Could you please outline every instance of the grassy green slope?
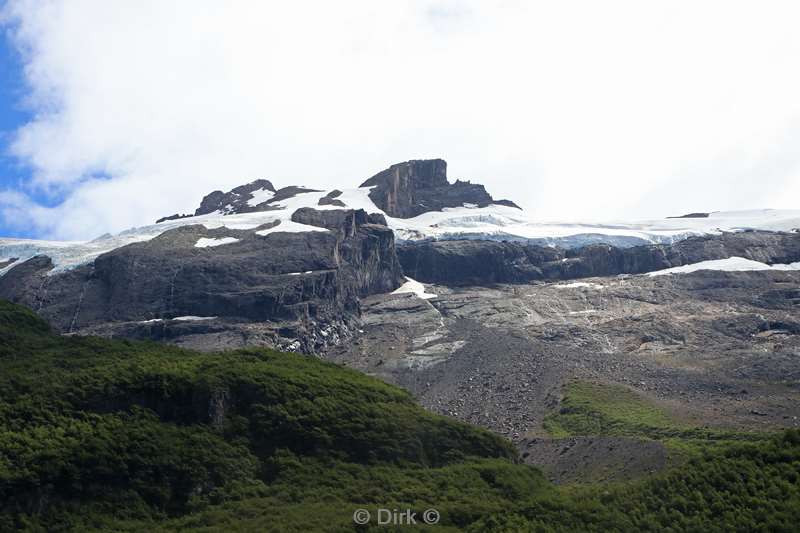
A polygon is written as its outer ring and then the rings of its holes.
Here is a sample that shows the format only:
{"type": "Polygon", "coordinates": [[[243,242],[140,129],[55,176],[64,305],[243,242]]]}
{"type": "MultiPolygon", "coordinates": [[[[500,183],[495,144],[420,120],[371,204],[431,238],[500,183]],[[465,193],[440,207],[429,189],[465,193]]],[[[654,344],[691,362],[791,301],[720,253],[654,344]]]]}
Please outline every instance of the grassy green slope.
{"type": "Polygon", "coordinates": [[[618,385],[576,381],[564,386],[564,394],[559,409],[545,417],[543,428],[554,437],[597,435],[657,440],[663,442],[677,459],[716,447],[722,447],[739,442],[768,440],[770,435],[759,432],[736,431],[694,426],[676,419],[664,409],[636,392],[618,385]]]}
{"type": "MultiPolygon", "coordinates": [[[[405,391],[352,371],[307,357],[264,350],[203,354],[158,344],[56,336],[33,313],[0,300],[0,531],[335,531],[403,529],[380,526],[355,527],[351,515],[356,508],[438,509],[443,517],[435,531],[588,531],[689,529],[759,531],[786,531],[800,520],[800,434],[793,432],[751,443],[736,443],[701,454],[672,472],[643,482],[612,486],[559,489],[547,483],[536,469],[516,463],[512,445],[491,433],[422,410],[405,391]]],[[[551,419],[550,423],[567,432],[575,420],[551,419]]]]}

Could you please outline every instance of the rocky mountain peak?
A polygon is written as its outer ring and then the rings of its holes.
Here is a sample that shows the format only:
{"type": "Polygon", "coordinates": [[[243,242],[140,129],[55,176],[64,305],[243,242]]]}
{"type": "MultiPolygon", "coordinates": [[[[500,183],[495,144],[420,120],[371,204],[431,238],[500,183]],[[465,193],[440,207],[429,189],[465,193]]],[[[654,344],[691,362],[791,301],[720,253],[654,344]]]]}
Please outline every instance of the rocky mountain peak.
{"type": "Polygon", "coordinates": [[[370,187],[379,185],[388,179],[406,181],[415,188],[421,188],[440,187],[448,185],[447,176],[447,164],[445,160],[441,159],[432,159],[430,160],[412,160],[401,163],[395,164],[373,176],[360,185],[363,187],[370,187]]]}
{"type": "Polygon", "coordinates": [[[257,179],[247,184],[239,186],[226,193],[219,190],[215,190],[204,197],[199,208],[195,212],[195,216],[207,214],[219,211],[226,213],[235,213],[262,210],[258,208],[259,205],[265,203],[274,196],[276,190],[271,182],[265,179],[257,179]]]}
{"type": "Polygon", "coordinates": [[[447,162],[441,159],[413,160],[393,165],[364,182],[360,187],[372,187],[369,196],[374,203],[392,218],[411,218],[426,212],[440,210],[446,207],[461,207],[466,205],[478,207],[485,207],[493,203],[498,203],[509,206],[518,207],[512,202],[505,200],[495,201],[482,185],[458,180],[454,183],[449,183],[447,177],[447,162]]]}
{"type": "Polygon", "coordinates": [[[288,186],[277,190],[269,180],[259,179],[247,184],[239,186],[227,192],[223,192],[219,190],[214,191],[204,197],[199,208],[195,211],[194,216],[204,215],[216,212],[224,214],[233,214],[284,209],[277,203],[300,194],[320,191],[299,186],[288,186]]]}
{"type": "MultiPolygon", "coordinates": [[[[382,210],[389,216],[395,218],[410,218],[428,212],[457,207],[486,207],[492,204],[497,204],[518,208],[513,202],[506,200],[494,200],[483,185],[457,180],[451,184],[447,177],[447,162],[442,159],[412,160],[393,165],[363,182],[359,188],[370,188],[369,198],[376,208],[382,210]]],[[[224,215],[280,210],[287,208],[283,201],[306,193],[323,192],[294,185],[277,189],[268,179],[258,179],[227,191],[216,190],[206,195],[193,215],[176,214],[159,219],[157,223],[189,217],[216,213],[224,215]]],[[[307,205],[343,207],[353,207],[342,200],[343,190],[332,189],[322,198],[315,198],[307,205]]],[[[357,207],[370,208],[362,202],[356,202],[357,207]]]]}

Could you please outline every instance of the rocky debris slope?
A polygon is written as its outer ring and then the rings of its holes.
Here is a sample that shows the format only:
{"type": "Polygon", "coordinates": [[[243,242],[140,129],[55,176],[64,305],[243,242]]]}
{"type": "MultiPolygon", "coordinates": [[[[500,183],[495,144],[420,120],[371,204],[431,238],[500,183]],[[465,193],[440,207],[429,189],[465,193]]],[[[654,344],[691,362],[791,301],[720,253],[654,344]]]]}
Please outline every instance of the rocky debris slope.
{"type": "MultiPolygon", "coordinates": [[[[688,274],[651,277],[646,275],[591,278],[582,281],[484,287],[425,286],[438,297],[426,301],[413,295],[376,295],[365,300],[362,309],[362,332],[351,344],[337,346],[326,352],[329,358],[406,387],[429,409],[489,428],[529,449],[529,460],[568,480],[580,474],[569,459],[557,460],[557,443],[531,443],[531,439],[543,436],[542,421],[547,414],[558,410],[563,386],[577,379],[620,385],[664,406],[675,416],[696,425],[750,430],[800,426],[800,271],[727,272],[704,271],[688,274]]],[[[656,464],[633,462],[632,444],[621,443],[618,466],[633,475],[656,464]]],[[[648,455],[662,462],[660,450],[652,449],[648,455]]]]}
{"type": "Polygon", "coordinates": [[[522,442],[519,447],[522,459],[539,467],[550,480],[559,483],[581,483],[616,482],[639,478],[665,468],[667,464],[667,451],[661,442],[622,437],[593,436],[591,437],[572,437],[560,439],[534,438],[522,442]]]}
{"type": "Polygon", "coordinates": [[[208,229],[200,225],[177,227],[145,242],[130,244],[101,255],[90,264],[54,274],[51,259],[40,255],[11,270],[0,279],[0,296],[34,309],[63,333],[91,333],[176,340],[206,349],[252,344],[268,345],[313,352],[349,333],[350,323],[358,317],[359,297],[392,291],[403,282],[391,230],[363,211],[341,210],[319,214],[310,209],[295,216],[310,226],[319,226],[318,231],[282,232],[279,224],[260,226],[250,230],[208,229]]]}
{"type": "Polygon", "coordinates": [[[516,207],[514,203],[506,200],[495,201],[486,191],[484,186],[458,180],[451,185],[447,178],[447,163],[441,159],[415,160],[393,165],[362,183],[361,187],[371,187],[369,197],[381,210],[389,216],[397,218],[411,218],[430,211],[440,211],[445,208],[470,206],[482,208],[494,204],[516,207]]]}
{"type": "Polygon", "coordinates": [[[586,277],[644,273],[708,260],[741,257],[769,264],[778,263],[792,263],[800,261],[800,233],[750,231],[689,238],[670,245],[659,244],[623,248],[601,243],[574,249],[567,249],[512,242],[465,240],[418,242],[405,243],[397,249],[405,275],[423,282],[458,286],[500,283],[526,283],[538,280],[562,280],[586,277]]]}

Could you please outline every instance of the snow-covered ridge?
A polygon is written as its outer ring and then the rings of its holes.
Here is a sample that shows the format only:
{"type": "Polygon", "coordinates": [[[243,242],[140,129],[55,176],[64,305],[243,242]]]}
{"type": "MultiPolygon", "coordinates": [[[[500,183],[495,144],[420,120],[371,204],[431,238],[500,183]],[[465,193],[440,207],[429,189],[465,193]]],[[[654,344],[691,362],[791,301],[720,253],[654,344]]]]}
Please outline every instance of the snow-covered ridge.
{"type": "MultiPolygon", "coordinates": [[[[496,204],[480,208],[471,204],[429,212],[407,219],[389,217],[369,199],[370,187],[343,189],[336,199],[344,204],[346,209],[362,209],[370,213],[384,214],[398,241],[471,239],[519,241],[570,248],[595,243],[605,243],[621,247],[652,243],[671,243],[693,236],[751,229],[789,231],[800,227],[800,210],[759,210],[712,213],[708,218],[682,218],[649,220],[634,222],[581,223],[577,222],[543,222],[516,208],[496,204]]],[[[92,262],[97,256],[128,244],[147,241],[169,230],[188,225],[201,225],[209,229],[225,227],[238,230],[251,230],[266,224],[278,224],[256,232],[260,236],[283,232],[328,231],[318,227],[293,222],[290,217],[298,208],[307,207],[321,210],[344,209],[336,205],[320,205],[319,201],[331,192],[299,189],[294,196],[270,203],[271,210],[228,214],[220,210],[205,215],[185,217],[127,230],[115,235],[105,235],[92,241],[80,242],[43,241],[26,239],[0,239],[0,257],[19,259],[0,270],[1,275],[35,255],[48,255],[55,264],[54,273],[92,262]]],[[[274,196],[273,191],[263,188],[252,192],[247,205],[258,205],[274,196]]],[[[200,238],[197,247],[217,246],[233,242],[231,238],[215,239],[200,238]]]]}
{"type": "Polygon", "coordinates": [[[484,208],[449,208],[442,211],[425,213],[412,219],[387,219],[399,240],[411,240],[485,239],[523,241],[545,245],[556,245],[564,247],[575,247],[601,242],[623,247],[653,243],[669,244],[693,236],[751,229],[779,231],[789,231],[800,227],[800,210],[755,210],[712,213],[708,218],[684,218],[658,219],[630,222],[616,221],[592,223],[566,222],[544,222],[535,220],[526,213],[514,208],[498,205],[494,205],[484,208]]]}
{"type": "MultiPolygon", "coordinates": [[[[275,203],[281,209],[237,214],[227,214],[220,212],[169,220],[156,224],[133,228],[114,235],[104,235],[91,241],[50,241],[27,239],[0,238],[0,257],[18,257],[17,261],[0,270],[1,276],[17,265],[37,255],[45,255],[51,258],[55,266],[51,273],[56,273],[92,262],[97,256],[129,244],[148,241],[169,230],[190,225],[201,225],[208,229],[225,228],[240,230],[251,230],[263,225],[278,222],[277,226],[256,232],[262,236],[278,232],[329,231],[322,228],[298,223],[291,221],[291,215],[300,207],[314,207],[318,209],[338,209],[334,206],[321,206],[315,205],[326,192],[309,192],[275,203]]],[[[233,242],[223,239],[198,240],[199,247],[216,246],[233,242]]],[[[364,190],[362,196],[368,199],[368,190],[364,190]]]]}

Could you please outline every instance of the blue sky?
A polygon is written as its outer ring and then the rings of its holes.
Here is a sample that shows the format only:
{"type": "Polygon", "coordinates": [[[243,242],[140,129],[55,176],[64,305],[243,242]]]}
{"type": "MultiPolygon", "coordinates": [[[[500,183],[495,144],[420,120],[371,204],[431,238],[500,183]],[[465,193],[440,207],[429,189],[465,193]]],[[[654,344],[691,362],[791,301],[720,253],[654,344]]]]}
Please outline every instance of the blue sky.
{"type": "MultiPolygon", "coordinates": [[[[7,189],[18,190],[22,188],[30,176],[30,170],[16,158],[9,153],[9,144],[12,140],[17,128],[25,124],[31,117],[30,113],[25,109],[23,103],[26,92],[22,59],[5,31],[0,40],[0,190],[7,189]]],[[[8,227],[4,218],[0,217],[0,236],[30,237],[35,236],[36,232],[30,229],[8,227]]]]}

